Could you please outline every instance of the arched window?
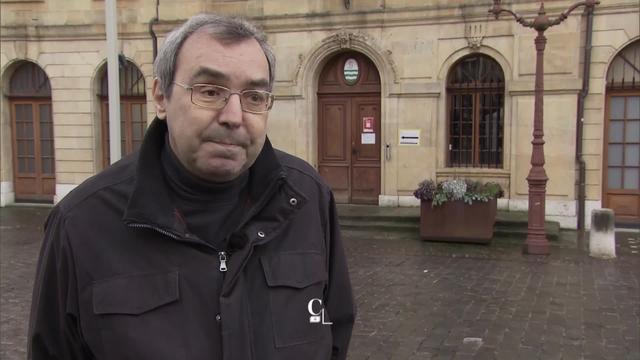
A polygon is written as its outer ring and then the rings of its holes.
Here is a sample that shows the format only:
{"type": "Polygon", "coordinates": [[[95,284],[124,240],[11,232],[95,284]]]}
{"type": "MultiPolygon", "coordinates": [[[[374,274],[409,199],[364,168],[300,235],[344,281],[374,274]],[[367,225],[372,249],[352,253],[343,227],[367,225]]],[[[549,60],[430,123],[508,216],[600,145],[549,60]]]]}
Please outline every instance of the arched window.
{"type": "Polygon", "coordinates": [[[44,71],[36,64],[24,61],[15,71],[10,78],[8,95],[10,102],[14,169],[14,185],[16,201],[22,201],[51,202],[55,193],[55,168],[54,145],[50,82],[44,71]]]}
{"type": "MultiPolygon", "coordinates": [[[[131,153],[137,149],[141,144],[146,126],[146,100],[144,76],[136,66],[136,65],[129,61],[125,61],[120,64],[119,72],[121,136],[121,151],[123,156],[131,153]]],[[[104,72],[101,79],[99,96],[101,100],[101,114],[102,152],[103,166],[106,167],[110,164],[109,147],[109,116],[107,72],[105,63],[104,72]]]]}
{"type": "Polygon", "coordinates": [[[640,40],[636,40],[618,53],[611,63],[607,73],[607,82],[605,120],[603,188],[603,205],[614,210],[617,221],[640,223],[640,40]]]}
{"type": "Polygon", "coordinates": [[[448,109],[448,125],[447,130],[448,138],[447,167],[476,167],[503,168],[503,125],[504,103],[504,74],[499,64],[488,56],[480,54],[474,54],[461,59],[452,68],[447,79],[448,109]]]}

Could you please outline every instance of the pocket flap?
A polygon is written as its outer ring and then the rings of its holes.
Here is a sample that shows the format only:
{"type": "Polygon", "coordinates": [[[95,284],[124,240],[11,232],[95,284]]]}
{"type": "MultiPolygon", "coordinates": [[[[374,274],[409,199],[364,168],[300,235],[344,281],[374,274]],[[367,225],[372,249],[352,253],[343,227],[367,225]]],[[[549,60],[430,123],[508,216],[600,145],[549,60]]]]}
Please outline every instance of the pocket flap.
{"type": "Polygon", "coordinates": [[[327,274],[325,270],[324,258],[319,252],[290,252],[267,256],[262,256],[261,260],[267,283],[270,287],[277,286],[283,286],[297,288],[304,288],[315,283],[328,280],[327,274]]]}
{"type": "Polygon", "coordinates": [[[169,273],[161,273],[126,275],[99,281],[93,284],[93,309],[95,314],[123,314],[138,315],[179,299],[179,271],[174,271],[169,273]]]}

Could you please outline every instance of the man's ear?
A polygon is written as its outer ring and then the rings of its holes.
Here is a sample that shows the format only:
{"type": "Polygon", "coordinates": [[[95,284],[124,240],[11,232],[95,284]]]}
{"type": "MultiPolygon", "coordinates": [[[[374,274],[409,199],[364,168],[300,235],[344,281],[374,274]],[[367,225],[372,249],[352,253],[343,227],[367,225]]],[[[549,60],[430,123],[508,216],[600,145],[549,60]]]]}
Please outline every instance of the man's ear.
{"type": "Polygon", "coordinates": [[[156,109],[156,113],[158,118],[164,120],[166,119],[166,98],[161,88],[159,79],[157,77],[153,79],[152,94],[153,99],[156,109]]]}

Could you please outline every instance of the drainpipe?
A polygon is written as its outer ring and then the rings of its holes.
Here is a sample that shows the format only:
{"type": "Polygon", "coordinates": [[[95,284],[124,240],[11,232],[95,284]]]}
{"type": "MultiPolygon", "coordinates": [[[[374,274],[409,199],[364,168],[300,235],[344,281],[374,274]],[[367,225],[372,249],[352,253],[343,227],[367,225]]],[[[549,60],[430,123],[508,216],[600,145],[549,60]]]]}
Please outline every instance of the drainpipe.
{"type": "Polygon", "coordinates": [[[577,227],[579,231],[585,231],[585,213],[586,191],[586,164],[583,155],[583,132],[585,105],[585,101],[589,91],[589,83],[590,73],[593,25],[593,7],[586,7],[587,16],[586,35],[584,50],[583,71],[583,77],[582,88],[579,94],[578,100],[577,117],[576,150],[576,161],[578,164],[578,178],[576,184],[578,188],[578,218],[577,227]]]}
{"type": "Polygon", "coordinates": [[[153,29],[153,26],[159,22],[159,0],[156,0],[156,16],[150,20],[148,27],[149,27],[149,33],[152,39],[153,55],[154,62],[157,56],[157,37],[153,29]]]}

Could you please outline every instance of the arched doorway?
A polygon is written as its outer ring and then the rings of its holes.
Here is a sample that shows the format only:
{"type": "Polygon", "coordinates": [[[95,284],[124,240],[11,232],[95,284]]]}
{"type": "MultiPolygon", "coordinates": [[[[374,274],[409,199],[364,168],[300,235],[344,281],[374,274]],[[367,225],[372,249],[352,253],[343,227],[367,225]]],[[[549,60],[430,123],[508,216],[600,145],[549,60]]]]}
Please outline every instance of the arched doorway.
{"type": "Polygon", "coordinates": [[[447,81],[448,121],[447,128],[448,136],[447,167],[503,168],[504,97],[505,85],[504,74],[499,64],[493,59],[486,55],[480,54],[474,54],[465,57],[456,62],[449,73],[447,81]]]}
{"type": "Polygon", "coordinates": [[[9,91],[8,95],[9,99],[11,116],[12,142],[15,202],[52,202],[55,194],[55,165],[54,144],[50,82],[44,71],[36,64],[24,61],[15,71],[10,78],[9,91]]]}
{"type": "Polygon", "coordinates": [[[637,40],[623,49],[613,60],[608,70],[607,79],[605,119],[603,187],[603,206],[614,210],[617,222],[623,222],[640,223],[640,40],[637,40]]]}
{"type": "MultiPolygon", "coordinates": [[[[128,155],[138,149],[141,145],[146,127],[146,93],[144,77],[136,65],[129,61],[125,61],[120,64],[119,73],[121,137],[121,152],[122,156],[128,155]]],[[[99,95],[101,106],[101,137],[102,163],[103,167],[109,166],[110,161],[109,116],[108,87],[106,64],[105,64],[100,83],[99,95]]]]}
{"type": "Polygon", "coordinates": [[[327,62],[320,75],[318,86],[318,171],[332,189],[338,203],[377,204],[381,186],[380,156],[381,152],[380,86],[380,76],[373,62],[361,53],[351,51],[337,54],[327,62]]]}

